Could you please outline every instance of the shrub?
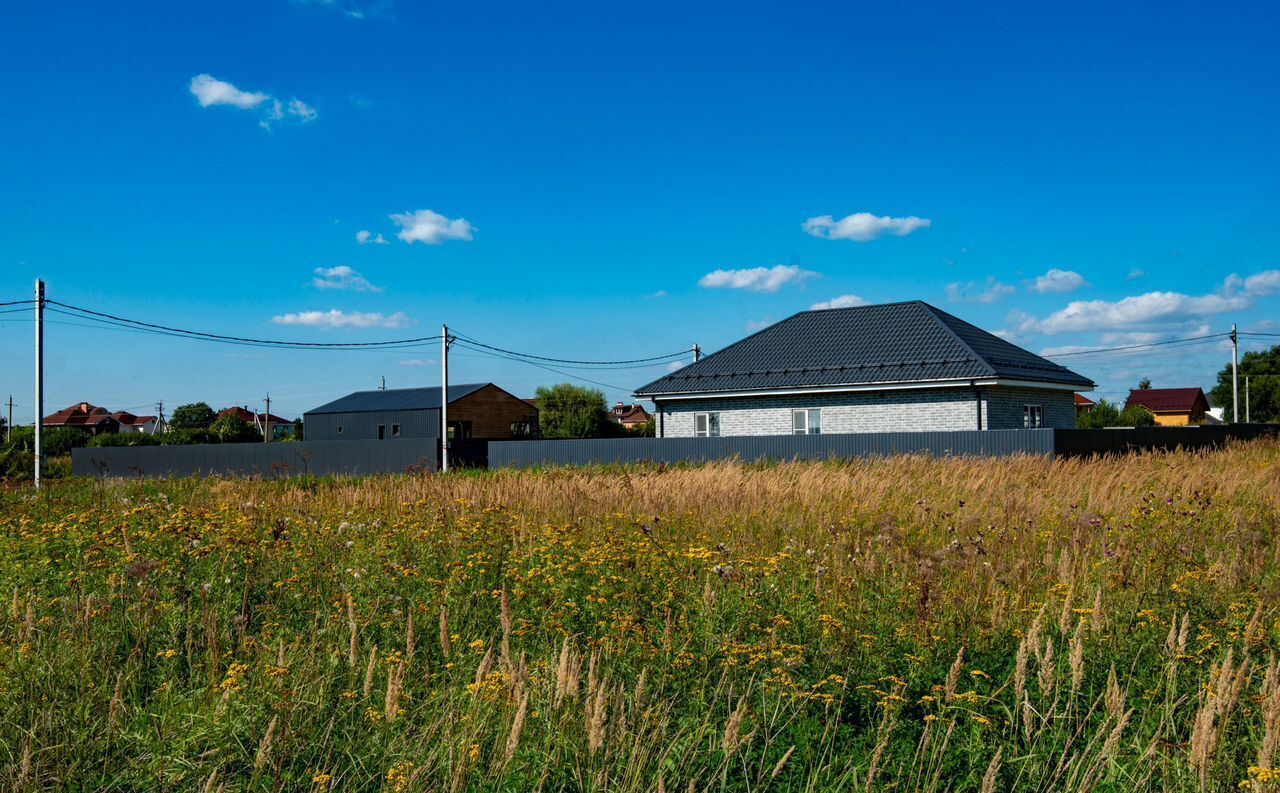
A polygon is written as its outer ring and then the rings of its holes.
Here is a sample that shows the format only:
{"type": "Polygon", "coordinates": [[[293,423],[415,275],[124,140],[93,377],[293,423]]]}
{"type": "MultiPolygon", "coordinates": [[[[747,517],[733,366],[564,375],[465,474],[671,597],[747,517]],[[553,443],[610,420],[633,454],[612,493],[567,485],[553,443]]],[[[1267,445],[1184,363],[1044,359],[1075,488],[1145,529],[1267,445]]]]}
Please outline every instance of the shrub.
{"type": "Polygon", "coordinates": [[[216,433],[209,429],[175,429],[159,435],[160,445],[186,445],[197,444],[220,443],[220,438],[216,433]]]}
{"type": "Polygon", "coordinates": [[[143,433],[120,433],[116,434],[107,434],[96,436],[90,440],[87,446],[96,448],[107,447],[126,447],[159,445],[160,441],[157,436],[143,433]]]}

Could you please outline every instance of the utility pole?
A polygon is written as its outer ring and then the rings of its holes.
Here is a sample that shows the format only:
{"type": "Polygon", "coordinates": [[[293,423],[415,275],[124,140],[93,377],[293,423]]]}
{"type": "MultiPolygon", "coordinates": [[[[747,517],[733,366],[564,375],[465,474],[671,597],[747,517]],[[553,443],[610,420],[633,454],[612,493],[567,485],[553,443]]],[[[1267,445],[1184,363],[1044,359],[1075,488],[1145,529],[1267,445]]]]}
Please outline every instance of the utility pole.
{"type": "Polygon", "coordinates": [[[11,394],[8,400],[8,413],[6,425],[6,442],[10,440],[12,433],[13,411],[14,402],[11,394]]]}
{"type": "Polygon", "coordinates": [[[162,427],[165,425],[164,408],[163,400],[159,400],[156,405],[157,411],[157,421],[153,426],[151,434],[153,435],[163,431],[162,427]]]}
{"type": "Polygon", "coordinates": [[[271,400],[268,392],[265,399],[266,410],[263,419],[263,427],[264,443],[269,443],[271,438],[271,417],[270,408],[271,400]]]}
{"type": "Polygon", "coordinates": [[[33,430],[34,440],[34,485],[37,492],[42,486],[43,419],[44,397],[44,326],[45,283],[38,278],[35,283],[36,300],[35,307],[35,384],[34,388],[35,404],[34,409],[35,413],[33,430]]]}
{"type": "Polygon", "coordinates": [[[700,360],[702,351],[699,345],[696,342],[692,347],[692,351],[695,364],[700,360]]]}
{"type": "Polygon", "coordinates": [[[384,375],[382,376],[381,377],[381,381],[380,390],[386,391],[385,375],[384,375]]]}
{"type": "Polygon", "coordinates": [[[1230,337],[1233,347],[1232,370],[1233,412],[1232,417],[1232,423],[1238,423],[1239,402],[1238,393],[1238,336],[1236,323],[1233,323],[1230,337]]]}
{"type": "Polygon", "coordinates": [[[447,410],[448,404],[448,355],[450,344],[449,334],[447,324],[442,324],[442,374],[440,420],[441,448],[441,470],[446,473],[449,469],[449,447],[447,410]]]}
{"type": "Polygon", "coordinates": [[[1245,403],[1246,423],[1250,423],[1250,376],[1246,374],[1245,381],[1245,403]]]}

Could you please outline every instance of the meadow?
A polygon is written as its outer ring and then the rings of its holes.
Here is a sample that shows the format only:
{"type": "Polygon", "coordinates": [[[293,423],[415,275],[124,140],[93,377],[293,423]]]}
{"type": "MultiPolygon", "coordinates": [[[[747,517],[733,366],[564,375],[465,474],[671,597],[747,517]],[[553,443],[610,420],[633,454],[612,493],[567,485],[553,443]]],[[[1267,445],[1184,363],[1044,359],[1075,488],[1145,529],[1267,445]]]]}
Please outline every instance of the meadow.
{"type": "Polygon", "coordinates": [[[357,480],[55,482],[41,495],[17,487],[0,493],[0,788],[7,790],[404,791],[1280,790],[1280,542],[1280,443],[1254,442],[1215,452],[1146,454],[1091,460],[902,458],[845,462],[408,475],[357,480]]]}

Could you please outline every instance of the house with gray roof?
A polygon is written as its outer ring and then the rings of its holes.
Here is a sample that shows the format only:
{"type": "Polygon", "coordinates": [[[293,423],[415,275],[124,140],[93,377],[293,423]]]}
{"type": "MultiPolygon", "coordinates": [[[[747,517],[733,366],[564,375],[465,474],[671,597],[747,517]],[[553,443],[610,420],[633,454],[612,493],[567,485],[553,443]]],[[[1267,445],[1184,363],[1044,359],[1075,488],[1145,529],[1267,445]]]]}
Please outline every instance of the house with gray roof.
{"type": "MultiPolygon", "coordinates": [[[[440,438],[441,391],[439,387],[358,391],[307,411],[304,415],[304,433],[308,441],[333,440],[382,440],[440,438]]],[[[536,407],[491,383],[451,384],[448,389],[448,430],[450,440],[536,438],[539,412],[536,407]]]]}
{"type": "Polygon", "coordinates": [[[807,311],[796,314],[638,389],[635,396],[652,400],[656,407],[656,434],[660,437],[693,437],[909,431],[1065,428],[1075,425],[1074,393],[1095,389],[1093,381],[919,300],[889,304],[807,311]]]}

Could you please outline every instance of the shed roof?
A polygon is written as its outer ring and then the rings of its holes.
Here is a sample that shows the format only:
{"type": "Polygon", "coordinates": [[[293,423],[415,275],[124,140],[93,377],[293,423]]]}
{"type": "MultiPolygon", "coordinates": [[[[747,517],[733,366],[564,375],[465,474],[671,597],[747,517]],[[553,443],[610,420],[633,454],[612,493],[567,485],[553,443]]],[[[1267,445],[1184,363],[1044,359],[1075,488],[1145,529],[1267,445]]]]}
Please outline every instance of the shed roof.
{"type": "Polygon", "coordinates": [[[883,383],[921,382],[994,377],[1091,389],[1096,385],[1086,377],[1032,353],[920,300],[898,303],[800,312],[635,391],[643,396],[883,383]]]}
{"type": "Polygon", "coordinates": [[[1155,413],[1167,412],[1186,413],[1202,412],[1209,410],[1209,403],[1202,389],[1197,387],[1183,388],[1153,389],[1137,389],[1131,391],[1126,402],[1126,407],[1133,405],[1140,405],[1155,413]]]}
{"type": "MultiPolygon", "coordinates": [[[[441,405],[441,388],[437,387],[396,389],[361,391],[353,393],[308,411],[306,415],[315,414],[439,409],[441,405]]],[[[449,402],[452,403],[492,384],[487,383],[449,385],[449,402]]]]}

